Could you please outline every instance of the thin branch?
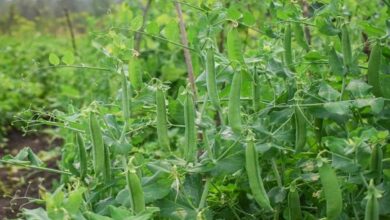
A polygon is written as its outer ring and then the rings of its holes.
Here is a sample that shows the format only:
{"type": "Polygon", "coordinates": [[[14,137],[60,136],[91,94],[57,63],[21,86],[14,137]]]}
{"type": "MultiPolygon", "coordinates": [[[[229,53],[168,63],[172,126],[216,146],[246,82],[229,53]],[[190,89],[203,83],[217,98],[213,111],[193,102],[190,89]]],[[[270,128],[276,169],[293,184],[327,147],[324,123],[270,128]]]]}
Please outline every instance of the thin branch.
{"type": "MultiPolygon", "coordinates": [[[[190,83],[192,91],[194,95],[194,99],[196,102],[197,98],[197,95],[194,76],[191,55],[188,49],[184,48],[183,50],[188,73],[188,79],[190,83]]],[[[181,7],[180,3],[176,2],[175,1],[175,6],[179,20],[180,31],[180,35],[182,44],[186,47],[188,47],[188,41],[187,34],[184,21],[181,7]]]]}
{"type": "MultiPolygon", "coordinates": [[[[143,20],[142,27],[140,29],[142,32],[145,26],[146,21],[148,12],[149,11],[152,0],[148,0],[148,1],[145,7],[143,7],[143,20]]],[[[142,38],[142,34],[138,32],[136,32],[135,39],[135,45],[134,49],[137,51],[139,51],[142,38]]]]}
{"type": "Polygon", "coordinates": [[[70,18],[69,12],[67,8],[64,8],[64,12],[65,14],[66,20],[70,35],[71,39],[72,46],[74,54],[77,55],[77,50],[75,38],[73,26],[70,18]]]}

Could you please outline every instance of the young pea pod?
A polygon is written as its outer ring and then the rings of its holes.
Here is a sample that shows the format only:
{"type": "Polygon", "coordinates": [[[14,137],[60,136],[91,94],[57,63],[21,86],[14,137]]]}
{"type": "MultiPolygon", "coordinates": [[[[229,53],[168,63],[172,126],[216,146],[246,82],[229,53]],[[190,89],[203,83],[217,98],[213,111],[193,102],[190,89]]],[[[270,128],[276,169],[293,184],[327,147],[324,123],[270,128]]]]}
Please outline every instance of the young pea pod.
{"type": "Polygon", "coordinates": [[[142,86],[142,70],[136,53],[138,53],[139,52],[135,52],[133,56],[130,58],[128,66],[129,74],[129,79],[131,83],[132,88],[133,88],[136,90],[140,90],[142,86]]]}
{"type": "Polygon", "coordinates": [[[104,172],[105,166],[105,153],[103,137],[100,128],[98,121],[96,118],[95,113],[91,112],[90,111],[89,118],[89,131],[91,136],[92,146],[93,164],[95,172],[95,174],[100,174],[98,173],[104,172]]]}
{"type": "Polygon", "coordinates": [[[227,37],[227,47],[228,57],[230,61],[233,68],[236,69],[240,64],[244,64],[244,61],[242,49],[241,42],[237,28],[233,28],[228,32],[227,37]]]}
{"type": "Polygon", "coordinates": [[[108,146],[105,145],[104,150],[104,166],[105,166],[103,174],[104,182],[108,185],[111,181],[111,163],[110,154],[108,146]]]}
{"type": "Polygon", "coordinates": [[[314,124],[315,126],[315,132],[316,140],[317,142],[319,147],[323,146],[322,145],[323,129],[323,118],[315,118],[314,124]]]}
{"type": "Polygon", "coordinates": [[[184,104],[184,108],[185,128],[185,142],[184,157],[186,158],[187,162],[191,162],[195,160],[196,156],[197,143],[197,139],[196,135],[197,135],[195,123],[195,119],[196,115],[193,97],[193,95],[188,89],[186,96],[184,104]]]}
{"type": "Polygon", "coordinates": [[[334,47],[331,47],[328,52],[328,57],[329,61],[330,69],[333,74],[342,75],[340,76],[344,75],[344,68],[342,63],[338,56],[336,51],[334,47]]]}
{"type": "Polygon", "coordinates": [[[347,69],[348,68],[351,66],[352,62],[352,52],[350,39],[349,34],[349,32],[346,24],[344,24],[341,31],[342,35],[341,37],[342,39],[342,48],[344,60],[344,65],[347,69]]]}
{"type": "Polygon", "coordinates": [[[379,183],[381,179],[382,173],[382,163],[383,153],[380,145],[374,145],[371,155],[370,171],[375,175],[375,183],[379,183]]]}
{"type": "Polygon", "coordinates": [[[249,184],[252,194],[259,206],[263,208],[268,211],[272,211],[273,209],[270,204],[270,202],[266,191],[265,190],[261,176],[261,171],[259,166],[258,157],[252,137],[251,137],[249,138],[248,138],[246,150],[245,155],[245,165],[246,171],[248,176],[249,184]]]}
{"type": "Polygon", "coordinates": [[[284,39],[283,43],[284,47],[284,57],[285,65],[291,70],[293,70],[293,60],[291,44],[291,37],[292,39],[291,32],[291,26],[292,25],[288,24],[285,29],[284,35],[284,39]]]}
{"type": "Polygon", "coordinates": [[[128,87],[127,78],[123,71],[122,72],[122,95],[121,99],[122,103],[122,109],[124,120],[128,120],[130,116],[130,106],[129,102],[128,87]]]}
{"type": "Polygon", "coordinates": [[[261,91],[260,82],[260,78],[259,74],[255,72],[253,75],[252,93],[252,99],[253,109],[256,113],[257,112],[260,110],[260,97],[261,91]]]}
{"type": "Polygon", "coordinates": [[[206,73],[207,75],[206,80],[208,96],[212,102],[213,106],[216,110],[220,110],[220,104],[217,87],[216,76],[215,71],[214,52],[212,48],[208,48],[206,52],[206,73]]]}
{"type": "Polygon", "coordinates": [[[136,168],[135,167],[132,162],[134,158],[132,157],[129,162],[128,167],[128,169],[126,173],[126,177],[127,185],[130,195],[130,205],[133,211],[137,214],[145,210],[145,204],[144,193],[142,187],[141,182],[137,174],[136,168]]]}
{"type": "Polygon", "coordinates": [[[304,147],[306,143],[307,129],[306,120],[304,117],[302,110],[297,106],[296,105],[294,114],[295,122],[295,146],[295,150],[297,153],[301,152],[304,147]]]}
{"type": "Polygon", "coordinates": [[[366,195],[367,201],[365,211],[365,215],[364,220],[379,220],[379,205],[378,198],[381,196],[377,189],[376,189],[372,180],[371,179],[368,189],[367,197],[366,195]]]}
{"type": "Polygon", "coordinates": [[[169,151],[170,151],[170,146],[168,134],[167,121],[167,117],[165,101],[165,97],[163,89],[159,86],[158,85],[156,92],[156,96],[157,116],[157,133],[159,145],[163,148],[169,151]]]}
{"type": "Polygon", "coordinates": [[[232,129],[234,133],[239,134],[241,133],[241,126],[242,128],[241,121],[240,101],[241,85],[241,81],[242,75],[241,77],[242,72],[235,72],[233,78],[232,82],[229,96],[228,111],[228,119],[229,125],[232,129]]]}
{"type": "Polygon", "coordinates": [[[301,220],[302,218],[302,213],[300,204],[300,200],[298,191],[294,182],[290,186],[290,190],[288,196],[288,219],[291,220],[301,220]]]}
{"type": "Polygon", "coordinates": [[[82,137],[80,133],[76,132],[75,135],[75,143],[77,147],[79,160],[80,168],[80,178],[83,179],[84,179],[87,173],[87,153],[86,151],[84,142],[82,137]]]}
{"type": "Polygon", "coordinates": [[[303,27],[298,23],[296,22],[294,22],[293,26],[293,30],[295,37],[295,38],[297,42],[304,50],[309,51],[310,49],[308,44],[305,38],[304,33],[303,27]]]}
{"type": "Polygon", "coordinates": [[[332,168],[328,163],[322,162],[322,166],[319,169],[319,173],[321,182],[323,187],[323,191],[325,195],[326,203],[326,215],[328,220],[333,220],[337,219],[340,215],[342,210],[343,205],[342,198],[342,194],[335,171],[332,168]]]}
{"type": "Polygon", "coordinates": [[[374,95],[378,97],[378,96],[382,96],[382,94],[380,86],[379,74],[381,62],[381,47],[380,42],[377,42],[372,49],[369,60],[368,65],[367,75],[368,77],[368,84],[372,86],[372,90],[374,95]]]}

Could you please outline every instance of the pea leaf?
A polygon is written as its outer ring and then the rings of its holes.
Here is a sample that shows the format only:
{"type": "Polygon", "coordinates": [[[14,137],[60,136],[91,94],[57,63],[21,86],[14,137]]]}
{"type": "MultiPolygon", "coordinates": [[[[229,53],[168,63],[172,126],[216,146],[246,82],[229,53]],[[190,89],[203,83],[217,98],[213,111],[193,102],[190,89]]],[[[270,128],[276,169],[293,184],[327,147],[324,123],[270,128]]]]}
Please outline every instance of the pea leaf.
{"type": "Polygon", "coordinates": [[[68,65],[70,65],[74,63],[75,59],[73,53],[69,51],[67,51],[62,58],[62,62],[68,65]]]}
{"type": "Polygon", "coordinates": [[[49,60],[50,64],[54,65],[56,65],[54,66],[59,65],[60,61],[59,57],[55,54],[54,53],[50,53],[49,56],[49,60]]]}

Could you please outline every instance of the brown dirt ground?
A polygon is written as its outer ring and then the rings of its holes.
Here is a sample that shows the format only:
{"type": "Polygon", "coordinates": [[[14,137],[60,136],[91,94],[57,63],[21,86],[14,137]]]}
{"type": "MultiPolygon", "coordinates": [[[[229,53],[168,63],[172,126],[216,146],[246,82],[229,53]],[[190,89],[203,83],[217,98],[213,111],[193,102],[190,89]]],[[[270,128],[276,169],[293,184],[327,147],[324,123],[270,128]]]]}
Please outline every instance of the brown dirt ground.
{"type": "MultiPolygon", "coordinates": [[[[20,212],[22,208],[37,208],[39,205],[32,203],[28,203],[28,198],[39,198],[39,189],[42,188],[50,189],[54,181],[59,180],[59,176],[60,175],[42,171],[10,166],[0,167],[0,219],[12,219],[17,218],[18,213],[20,212]]],[[[32,134],[24,135],[20,132],[16,131],[9,131],[7,137],[7,141],[4,148],[0,148],[0,158],[7,154],[17,155],[18,151],[28,146],[36,153],[43,151],[50,151],[61,145],[61,140],[57,139],[53,140],[46,134],[32,134]]],[[[45,162],[49,168],[57,168],[57,158],[53,158],[45,162]]]]}

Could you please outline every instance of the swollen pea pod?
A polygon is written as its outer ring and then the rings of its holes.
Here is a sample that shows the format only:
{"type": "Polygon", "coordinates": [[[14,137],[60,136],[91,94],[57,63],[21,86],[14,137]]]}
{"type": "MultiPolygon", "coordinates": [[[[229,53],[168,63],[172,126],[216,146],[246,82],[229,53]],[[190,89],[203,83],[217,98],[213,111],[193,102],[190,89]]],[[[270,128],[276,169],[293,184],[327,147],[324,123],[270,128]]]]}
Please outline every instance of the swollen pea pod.
{"type": "Polygon", "coordinates": [[[370,165],[370,170],[375,176],[375,183],[379,183],[381,179],[382,173],[382,165],[383,153],[380,145],[374,145],[373,149],[372,149],[370,165]]]}
{"type": "Polygon", "coordinates": [[[304,33],[303,27],[298,23],[296,21],[293,25],[293,30],[295,37],[295,38],[297,42],[304,50],[309,51],[310,49],[308,44],[305,38],[304,33]]]}
{"type": "Polygon", "coordinates": [[[237,28],[233,28],[228,32],[227,37],[227,47],[228,57],[232,64],[232,66],[235,70],[240,64],[244,64],[244,61],[242,49],[241,40],[240,40],[237,28]]]}
{"type": "Polygon", "coordinates": [[[220,109],[220,104],[217,87],[216,76],[215,71],[214,52],[212,48],[208,48],[206,51],[206,71],[207,75],[206,79],[207,89],[208,95],[212,103],[214,108],[219,111],[220,109]]]}
{"type": "Polygon", "coordinates": [[[301,110],[297,105],[294,110],[295,126],[295,149],[296,153],[297,153],[301,152],[304,147],[306,143],[307,129],[306,121],[304,117],[303,113],[301,110]]]}
{"type": "Polygon", "coordinates": [[[328,220],[333,220],[337,219],[340,215],[342,211],[343,204],[342,199],[342,194],[335,171],[332,168],[328,163],[323,162],[321,167],[319,168],[319,172],[320,178],[325,196],[326,202],[326,215],[328,220]]]}
{"type": "Polygon", "coordinates": [[[261,207],[268,211],[273,211],[273,208],[271,207],[269,199],[266,191],[265,190],[261,176],[261,171],[259,166],[258,155],[255,149],[255,146],[253,141],[253,137],[249,137],[247,143],[247,145],[245,155],[245,166],[248,177],[249,183],[250,188],[254,198],[260,207],[261,207]]]}
{"type": "Polygon", "coordinates": [[[140,178],[138,177],[136,169],[132,162],[134,158],[133,156],[129,161],[128,168],[126,173],[126,177],[127,185],[130,195],[130,205],[135,214],[137,214],[145,210],[145,203],[144,194],[141,183],[140,178]]]}
{"type": "Polygon", "coordinates": [[[344,75],[344,68],[342,62],[340,60],[334,47],[331,47],[328,52],[328,57],[329,61],[330,69],[332,73],[340,75],[344,75]]]}
{"type": "Polygon", "coordinates": [[[291,26],[289,23],[286,27],[284,34],[284,39],[283,43],[284,47],[284,57],[285,65],[291,70],[293,70],[293,60],[291,44],[291,37],[292,39],[291,30],[291,26]]]}
{"type": "Polygon", "coordinates": [[[300,200],[298,191],[294,182],[290,186],[290,190],[288,196],[288,219],[291,220],[301,220],[302,218],[302,213],[300,204],[300,200]]]}
{"type": "Polygon", "coordinates": [[[381,46],[379,40],[374,46],[372,49],[369,60],[368,65],[367,75],[368,77],[368,84],[372,86],[372,90],[374,95],[377,96],[382,96],[382,94],[380,86],[379,74],[381,61],[381,46]]]}
{"type": "Polygon", "coordinates": [[[157,116],[157,133],[159,145],[165,149],[169,151],[170,151],[170,146],[168,134],[167,121],[167,117],[165,101],[165,97],[163,89],[159,86],[158,85],[156,92],[156,96],[157,116]]]}
{"type": "Polygon", "coordinates": [[[366,195],[367,201],[365,211],[365,215],[364,220],[379,220],[379,206],[378,197],[380,197],[380,195],[374,185],[373,181],[371,180],[368,188],[367,197],[366,195]]]}
{"type": "Polygon", "coordinates": [[[344,60],[344,65],[347,69],[348,68],[351,66],[352,62],[352,52],[350,39],[349,34],[349,32],[346,24],[345,23],[342,27],[341,33],[342,33],[341,39],[342,43],[342,48],[344,60]]]}
{"type": "Polygon", "coordinates": [[[193,94],[188,90],[186,96],[184,104],[184,108],[185,130],[185,142],[184,157],[186,158],[187,162],[191,162],[195,160],[196,157],[195,152],[196,154],[197,144],[197,139],[196,135],[197,135],[195,123],[195,118],[196,116],[194,102],[193,98],[193,94]]]}
{"type": "Polygon", "coordinates": [[[87,173],[87,153],[85,147],[84,141],[80,133],[76,132],[75,135],[75,143],[77,147],[79,160],[80,168],[80,178],[83,179],[84,179],[87,173]]]}
{"type": "Polygon", "coordinates": [[[94,166],[95,174],[100,174],[98,173],[104,172],[105,166],[105,153],[103,137],[100,128],[99,124],[96,118],[95,113],[91,112],[90,111],[89,118],[89,130],[91,137],[92,145],[93,165],[94,166]]]}
{"type": "Polygon", "coordinates": [[[142,86],[142,72],[140,64],[136,53],[130,58],[128,66],[129,78],[132,88],[134,88],[136,90],[140,90],[142,86]]]}
{"type": "Polygon", "coordinates": [[[252,91],[252,98],[253,108],[255,112],[258,112],[260,109],[260,96],[261,92],[260,81],[260,77],[258,73],[254,72],[253,76],[252,91]]]}
{"type": "Polygon", "coordinates": [[[229,125],[232,129],[234,133],[239,134],[241,133],[241,126],[242,128],[241,121],[240,103],[241,83],[242,73],[240,72],[235,72],[233,78],[232,82],[229,96],[228,111],[228,119],[229,125]]]}

